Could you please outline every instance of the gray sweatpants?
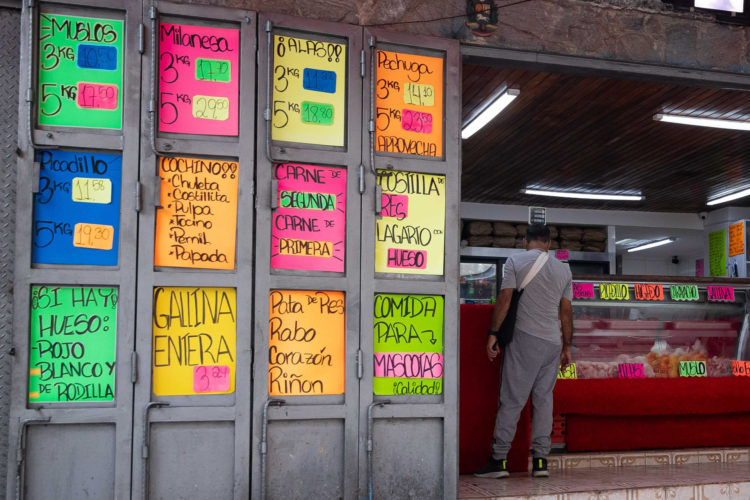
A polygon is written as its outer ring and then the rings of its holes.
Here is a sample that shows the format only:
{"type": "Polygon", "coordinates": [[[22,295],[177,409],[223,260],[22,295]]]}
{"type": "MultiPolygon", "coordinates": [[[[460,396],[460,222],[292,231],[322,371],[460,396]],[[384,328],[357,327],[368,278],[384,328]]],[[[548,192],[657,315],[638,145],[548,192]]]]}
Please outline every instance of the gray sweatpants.
{"type": "Polygon", "coordinates": [[[530,395],[533,407],[531,449],[534,457],[545,457],[550,453],[553,418],[553,390],[559,369],[559,358],[561,351],[561,345],[552,343],[516,330],[512,342],[505,348],[498,408],[495,424],[492,454],[494,459],[499,460],[507,458],[516,429],[518,418],[530,395]]]}

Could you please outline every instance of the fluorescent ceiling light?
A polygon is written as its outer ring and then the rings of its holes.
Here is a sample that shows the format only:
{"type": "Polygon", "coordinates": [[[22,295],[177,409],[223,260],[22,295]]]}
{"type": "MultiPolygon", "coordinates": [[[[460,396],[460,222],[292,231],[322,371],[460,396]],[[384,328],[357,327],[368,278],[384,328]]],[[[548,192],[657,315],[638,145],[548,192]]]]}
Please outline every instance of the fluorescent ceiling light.
{"type": "Polygon", "coordinates": [[[709,206],[723,203],[745,197],[750,196],[750,188],[730,194],[708,201],[707,204],[709,206]]]}
{"type": "Polygon", "coordinates": [[[674,242],[676,240],[673,238],[668,238],[659,240],[642,245],[627,249],[629,253],[643,250],[660,246],[674,242]]]}
{"type": "Polygon", "coordinates": [[[506,108],[521,92],[516,89],[507,89],[498,96],[480,113],[463,127],[461,135],[462,139],[467,139],[483,127],[506,108]]]}
{"type": "Polygon", "coordinates": [[[559,191],[532,189],[525,189],[521,191],[526,194],[533,195],[557,197],[579,199],[602,200],[625,201],[640,201],[645,198],[641,195],[610,194],[602,193],[589,193],[581,192],[559,191]]]}
{"type": "Polygon", "coordinates": [[[736,130],[750,131],[750,121],[715,119],[694,117],[668,114],[654,114],[654,120],[672,123],[707,127],[736,130]]]}

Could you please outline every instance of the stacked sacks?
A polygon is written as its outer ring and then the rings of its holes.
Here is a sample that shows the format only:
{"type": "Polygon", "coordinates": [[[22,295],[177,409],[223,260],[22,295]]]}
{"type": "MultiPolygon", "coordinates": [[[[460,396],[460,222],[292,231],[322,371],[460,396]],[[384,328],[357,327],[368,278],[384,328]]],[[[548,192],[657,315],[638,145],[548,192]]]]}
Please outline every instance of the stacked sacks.
{"type": "Polygon", "coordinates": [[[607,231],[603,229],[585,228],[582,237],[583,247],[583,251],[592,252],[602,252],[606,251],[607,231]]]}
{"type": "Polygon", "coordinates": [[[483,221],[472,221],[468,223],[467,231],[469,235],[468,238],[468,242],[470,246],[489,246],[493,244],[493,237],[491,236],[493,228],[491,223],[483,221]]]}
{"type": "MultiPolygon", "coordinates": [[[[528,224],[522,223],[515,224],[506,222],[468,221],[463,225],[463,233],[468,245],[473,247],[524,248],[524,242],[528,224]]],[[[550,250],[562,249],[572,251],[601,252],[606,251],[607,230],[600,228],[560,227],[549,225],[551,242],[550,250]]]]}

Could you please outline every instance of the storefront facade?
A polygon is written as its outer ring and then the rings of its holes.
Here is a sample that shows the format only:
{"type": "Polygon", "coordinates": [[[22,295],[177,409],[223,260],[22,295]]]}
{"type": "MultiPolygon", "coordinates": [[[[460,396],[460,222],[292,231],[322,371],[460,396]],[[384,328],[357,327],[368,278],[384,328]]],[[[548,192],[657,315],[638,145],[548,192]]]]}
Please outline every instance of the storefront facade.
{"type": "Polygon", "coordinates": [[[413,8],[340,2],[212,2],[211,6],[192,3],[82,0],[60,4],[42,2],[0,3],[3,39],[19,46],[2,55],[8,97],[3,119],[9,137],[3,172],[7,214],[3,241],[16,243],[3,262],[7,286],[1,354],[6,352],[0,398],[8,455],[7,496],[33,498],[78,497],[95,490],[98,497],[163,498],[455,498],[458,478],[458,286],[461,161],[461,63],[465,61],[618,74],[701,85],[749,89],[747,43],[747,30],[687,14],[621,9],[602,4],[529,2],[500,9],[499,30],[487,38],[476,37],[465,27],[464,2],[430,3],[413,8]]]}

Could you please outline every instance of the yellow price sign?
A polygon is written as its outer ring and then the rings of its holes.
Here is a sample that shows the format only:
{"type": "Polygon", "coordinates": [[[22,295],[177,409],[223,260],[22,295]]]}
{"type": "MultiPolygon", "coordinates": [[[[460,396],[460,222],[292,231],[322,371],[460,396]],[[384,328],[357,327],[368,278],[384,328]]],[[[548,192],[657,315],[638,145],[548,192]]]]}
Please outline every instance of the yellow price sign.
{"type": "Polygon", "coordinates": [[[564,368],[566,369],[562,369],[558,372],[557,379],[577,379],[577,372],[575,363],[571,363],[564,368]]]}
{"type": "Polygon", "coordinates": [[[195,95],[192,102],[192,114],[194,118],[221,121],[229,120],[229,99],[225,97],[215,97],[211,96],[195,95]]]}
{"type": "Polygon", "coordinates": [[[72,183],[72,190],[71,195],[74,202],[105,204],[111,203],[112,183],[110,179],[94,178],[74,177],[72,183]]]}

